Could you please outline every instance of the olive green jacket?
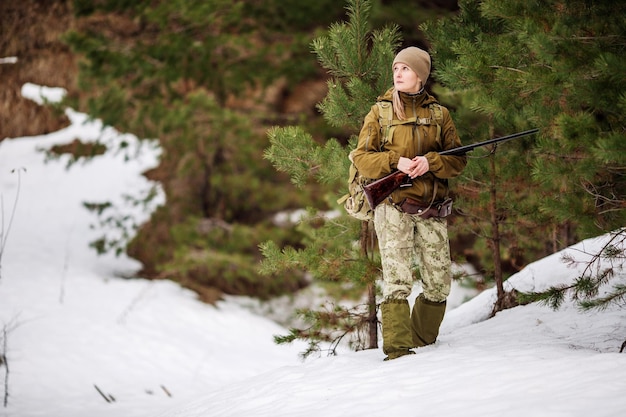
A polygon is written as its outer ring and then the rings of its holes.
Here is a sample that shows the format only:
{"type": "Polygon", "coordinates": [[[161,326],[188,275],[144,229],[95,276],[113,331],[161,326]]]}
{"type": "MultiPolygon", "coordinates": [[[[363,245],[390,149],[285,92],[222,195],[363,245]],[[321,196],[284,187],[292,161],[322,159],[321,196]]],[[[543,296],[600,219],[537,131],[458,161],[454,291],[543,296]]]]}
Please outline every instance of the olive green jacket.
{"type": "MultiPolygon", "coordinates": [[[[439,142],[437,139],[437,126],[434,121],[430,124],[421,124],[417,121],[396,126],[382,149],[380,149],[382,137],[378,106],[374,105],[366,116],[359,137],[357,148],[353,154],[353,161],[360,174],[368,178],[378,179],[396,170],[400,157],[412,158],[416,156],[426,156],[431,170],[422,176],[414,179],[412,186],[399,188],[390,197],[392,202],[399,205],[407,196],[429,205],[433,201],[443,201],[448,195],[448,179],[458,176],[467,164],[466,156],[441,156],[437,152],[462,146],[447,107],[441,107],[443,120],[439,142]]],[[[424,92],[416,95],[400,94],[405,107],[406,118],[414,117],[431,120],[432,116],[429,104],[438,102],[435,98],[424,92]]],[[[393,87],[377,100],[391,103],[393,87]]]]}

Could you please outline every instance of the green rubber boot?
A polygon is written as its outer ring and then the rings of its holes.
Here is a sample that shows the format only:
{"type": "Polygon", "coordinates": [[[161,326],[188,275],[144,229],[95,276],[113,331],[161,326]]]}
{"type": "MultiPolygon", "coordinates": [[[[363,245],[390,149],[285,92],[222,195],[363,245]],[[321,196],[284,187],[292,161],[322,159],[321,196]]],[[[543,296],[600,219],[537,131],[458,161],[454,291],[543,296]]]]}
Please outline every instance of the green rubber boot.
{"type": "Polygon", "coordinates": [[[416,353],[410,350],[413,346],[409,305],[406,300],[388,300],[381,303],[382,326],[383,344],[383,351],[387,356],[385,360],[395,359],[402,356],[416,353]]]}
{"type": "Polygon", "coordinates": [[[421,347],[432,344],[436,341],[441,323],[443,320],[446,308],[446,301],[440,302],[433,302],[426,299],[422,293],[417,298],[413,307],[411,318],[411,324],[413,347],[421,347]]]}

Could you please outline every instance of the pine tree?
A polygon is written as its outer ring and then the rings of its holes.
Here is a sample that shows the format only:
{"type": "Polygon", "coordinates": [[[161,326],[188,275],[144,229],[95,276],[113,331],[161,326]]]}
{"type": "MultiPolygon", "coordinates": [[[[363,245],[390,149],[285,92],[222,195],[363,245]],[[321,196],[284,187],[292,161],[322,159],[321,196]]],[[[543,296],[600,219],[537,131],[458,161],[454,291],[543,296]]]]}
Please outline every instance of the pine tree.
{"type": "MultiPolygon", "coordinates": [[[[296,186],[302,186],[311,180],[326,185],[328,204],[336,208],[337,190],[345,191],[349,162],[346,154],[355,146],[363,119],[378,95],[385,91],[392,83],[390,64],[400,40],[397,27],[392,26],[372,31],[369,26],[370,0],[349,0],[347,7],[349,21],[331,25],[328,35],[313,40],[312,48],[322,65],[332,77],[328,82],[328,95],[318,106],[329,125],[347,129],[353,132],[346,150],[334,137],[322,145],[316,143],[309,134],[300,127],[274,128],[268,132],[271,144],[264,155],[281,171],[288,172],[296,186]]],[[[374,252],[374,232],[372,223],[357,221],[344,215],[335,218],[322,214],[319,210],[311,209],[310,215],[301,225],[307,237],[303,247],[298,249],[292,247],[280,248],[271,241],[262,245],[265,257],[264,268],[266,272],[289,268],[308,270],[317,280],[349,284],[366,293],[367,306],[327,306],[318,311],[301,312],[312,326],[307,330],[292,329],[290,335],[277,339],[278,342],[288,342],[297,338],[307,339],[312,344],[307,354],[318,348],[320,341],[332,341],[334,346],[347,334],[357,335],[357,349],[366,342],[359,336],[365,331],[369,340],[367,347],[377,348],[376,288],[374,283],[380,278],[379,263],[374,252]]]]}
{"type": "MultiPolygon", "coordinates": [[[[626,5],[608,1],[532,2],[514,0],[509,2],[464,0],[459,2],[461,10],[458,17],[423,26],[432,43],[437,79],[462,97],[463,102],[485,117],[477,127],[469,120],[459,119],[460,131],[499,133],[513,128],[540,127],[542,132],[536,138],[500,147],[493,161],[501,167],[490,170],[498,180],[498,216],[507,221],[501,225],[510,231],[500,243],[506,248],[520,247],[530,260],[546,251],[553,252],[584,238],[621,227],[626,220],[626,128],[624,106],[626,94],[625,28],[623,22],[626,5]]],[[[487,206],[482,198],[489,190],[476,179],[486,178],[486,166],[477,159],[471,162],[460,187],[464,195],[478,197],[474,205],[469,197],[463,200],[464,209],[473,214],[483,212],[487,206]]]]}

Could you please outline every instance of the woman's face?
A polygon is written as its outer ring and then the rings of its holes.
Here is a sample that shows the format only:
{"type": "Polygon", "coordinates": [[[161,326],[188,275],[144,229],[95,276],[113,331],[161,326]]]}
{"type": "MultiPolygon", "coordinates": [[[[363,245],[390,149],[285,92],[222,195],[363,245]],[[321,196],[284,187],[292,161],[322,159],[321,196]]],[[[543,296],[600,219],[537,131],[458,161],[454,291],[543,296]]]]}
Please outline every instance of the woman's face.
{"type": "Polygon", "coordinates": [[[394,65],[393,70],[393,77],[394,85],[395,89],[401,92],[410,93],[418,93],[421,89],[422,82],[419,78],[417,74],[408,66],[403,63],[399,62],[394,65]]]}

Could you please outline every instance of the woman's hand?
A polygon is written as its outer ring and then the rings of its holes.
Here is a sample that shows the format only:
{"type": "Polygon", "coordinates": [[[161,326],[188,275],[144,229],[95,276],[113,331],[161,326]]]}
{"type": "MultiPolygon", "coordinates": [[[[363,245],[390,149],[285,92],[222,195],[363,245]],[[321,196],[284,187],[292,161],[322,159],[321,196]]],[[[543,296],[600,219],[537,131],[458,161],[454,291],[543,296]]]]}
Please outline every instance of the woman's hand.
{"type": "Polygon", "coordinates": [[[412,179],[422,175],[429,171],[429,165],[428,161],[425,157],[421,156],[417,156],[412,159],[401,157],[398,162],[398,170],[399,170],[409,175],[412,179]]]}

